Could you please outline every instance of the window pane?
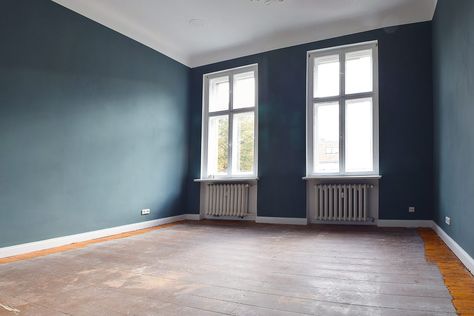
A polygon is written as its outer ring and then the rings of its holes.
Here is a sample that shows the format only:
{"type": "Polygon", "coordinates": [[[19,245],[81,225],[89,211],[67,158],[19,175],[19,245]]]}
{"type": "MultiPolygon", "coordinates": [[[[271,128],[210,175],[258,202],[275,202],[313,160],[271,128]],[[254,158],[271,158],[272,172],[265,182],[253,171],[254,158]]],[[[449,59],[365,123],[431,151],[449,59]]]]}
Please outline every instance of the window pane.
{"type": "Polygon", "coordinates": [[[346,101],[345,144],[345,163],[347,172],[354,172],[373,171],[373,107],[371,98],[365,98],[367,99],[350,100],[346,101]]]}
{"type": "Polygon", "coordinates": [[[339,55],[332,55],[330,56],[319,57],[314,59],[314,74],[313,78],[314,84],[314,97],[324,97],[335,96],[339,95],[340,91],[340,68],[339,55]]]}
{"type": "Polygon", "coordinates": [[[209,80],[209,112],[213,112],[218,111],[227,110],[229,106],[229,76],[224,76],[222,77],[214,78],[209,80]]]}
{"type": "Polygon", "coordinates": [[[314,105],[314,171],[320,173],[339,172],[339,102],[329,102],[327,103],[319,103],[314,105]]]}
{"type": "Polygon", "coordinates": [[[233,124],[233,136],[232,151],[233,155],[232,159],[233,165],[233,174],[253,174],[254,156],[254,112],[245,113],[235,114],[233,124]]]}
{"type": "Polygon", "coordinates": [[[233,108],[236,109],[250,107],[255,107],[255,76],[253,71],[250,72],[242,73],[234,75],[233,101],[233,108]]]}
{"type": "Polygon", "coordinates": [[[371,92],[373,89],[373,71],[372,50],[370,49],[368,50],[358,51],[354,52],[350,52],[346,54],[346,76],[345,80],[346,90],[346,94],[360,93],[365,92],[371,92]]]}
{"type": "Polygon", "coordinates": [[[222,116],[209,117],[208,139],[208,175],[223,175],[227,174],[228,164],[228,115],[222,116]]]}

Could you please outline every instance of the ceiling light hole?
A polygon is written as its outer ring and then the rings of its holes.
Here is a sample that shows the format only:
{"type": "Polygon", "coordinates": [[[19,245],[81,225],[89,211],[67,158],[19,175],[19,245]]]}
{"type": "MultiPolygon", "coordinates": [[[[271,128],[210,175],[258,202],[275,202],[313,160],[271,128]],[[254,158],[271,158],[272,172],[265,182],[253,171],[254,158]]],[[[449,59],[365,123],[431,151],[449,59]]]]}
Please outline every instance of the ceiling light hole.
{"type": "Polygon", "coordinates": [[[262,3],[266,5],[270,5],[276,3],[281,3],[285,0],[249,0],[252,2],[262,3]]]}
{"type": "Polygon", "coordinates": [[[189,25],[195,27],[204,27],[206,24],[205,20],[197,18],[191,18],[193,19],[189,19],[188,22],[189,25]]]}

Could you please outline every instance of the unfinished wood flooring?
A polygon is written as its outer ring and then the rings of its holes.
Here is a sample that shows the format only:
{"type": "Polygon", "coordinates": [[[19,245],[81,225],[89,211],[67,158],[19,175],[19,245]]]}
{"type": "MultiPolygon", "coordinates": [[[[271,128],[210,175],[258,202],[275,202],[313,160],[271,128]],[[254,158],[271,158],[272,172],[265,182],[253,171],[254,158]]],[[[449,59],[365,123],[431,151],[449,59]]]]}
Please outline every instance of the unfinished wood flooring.
{"type": "Polygon", "coordinates": [[[179,224],[181,222],[175,222],[177,223],[166,224],[138,230],[117,234],[95,239],[74,243],[67,245],[36,251],[14,256],[4,258],[0,258],[0,264],[9,263],[36,258],[70,250],[86,247],[93,244],[100,243],[107,241],[125,238],[142,234],[164,228],[179,224]]]}
{"type": "Polygon", "coordinates": [[[449,292],[437,267],[425,259],[423,242],[415,230],[354,227],[295,227],[271,225],[202,223],[184,223],[126,238],[92,244],[87,247],[0,265],[0,315],[220,315],[455,315],[449,292]]]}
{"type": "Polygon", "coordinates": [[[462,263],[446,245],[432,229],[419,229],[419,233],[424,240],[426,256],[428,260],[434,263],[439,267],[445,282],[453,298],[453,302],[459,315],[474,315],[474,276],[466,269],[462,263]]]}

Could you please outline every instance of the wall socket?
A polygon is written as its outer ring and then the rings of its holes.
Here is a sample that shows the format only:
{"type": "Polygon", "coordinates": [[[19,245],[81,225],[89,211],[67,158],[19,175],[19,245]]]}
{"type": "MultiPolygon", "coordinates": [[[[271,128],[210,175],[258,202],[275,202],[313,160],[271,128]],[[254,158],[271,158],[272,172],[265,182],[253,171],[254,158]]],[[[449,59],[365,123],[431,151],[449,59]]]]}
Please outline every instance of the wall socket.
{"type": "Polygon", "coordinates": [[[142,209],[141,211],[141,215],[149,215],[151,211],[150,209],[142,209]]]}
{"type": "Polygon", "coordinates": [[[409,209],[409,213],[415,213],[415,207],[414,206],[410,206],[409,209]]]}
{"type": "Polygon", "coordinates": [[[451,221],[450,217],[447,217],[446,215],[445,219],[445,223],[448,225],[450,225],[451,221]]]}

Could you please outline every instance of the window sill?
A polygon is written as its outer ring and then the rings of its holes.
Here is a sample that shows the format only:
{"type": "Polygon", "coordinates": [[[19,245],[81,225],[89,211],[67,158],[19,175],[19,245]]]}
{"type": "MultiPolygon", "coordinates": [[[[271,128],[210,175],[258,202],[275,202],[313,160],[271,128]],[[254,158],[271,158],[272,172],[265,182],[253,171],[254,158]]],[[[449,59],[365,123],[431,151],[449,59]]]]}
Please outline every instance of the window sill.
{"type": "Polygon", "coordinates": [[[336,179],[334,180],[341,179],[381,179],[383,175],[313,175],[309,176],[303,177],[303,180],[312,180],[331,179],[336,179]]]}
{"type": "Polygon", "coordinates": [[[198,179],[194,179],[194,182],[209,183],[216,183],[221,182],[219,183],[228,182],[255,182],[259,180],[259,178],[257,177],[234,177],[230,178],[214,178],[198,179]]]}

